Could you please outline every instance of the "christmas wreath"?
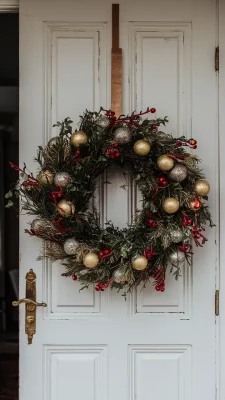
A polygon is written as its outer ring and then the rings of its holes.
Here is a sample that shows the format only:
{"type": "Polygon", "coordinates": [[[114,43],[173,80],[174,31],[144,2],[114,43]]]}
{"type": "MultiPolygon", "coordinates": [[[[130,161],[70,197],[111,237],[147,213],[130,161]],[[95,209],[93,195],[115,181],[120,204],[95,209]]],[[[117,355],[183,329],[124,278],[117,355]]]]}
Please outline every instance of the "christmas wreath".
{"type": "Polygon", "coordinates": [[[167,118],[161,119],[155,117],[156,108],[152,108],[138,114],[133,113],[129,116],[122,115],[116,118],[114,113],[101,108],[99,112],[86,111],[80,118],[79,130],[72,132],[72,121],[68,118],[56,124],[59,129],[59,135],[51,139],[45,147],[39,147],[36,160],[41,168],[35,178],[27,169],[25,164],[23,170],[10,162],[11,166],[20,172],[20,180],[6,196],[9,200],[7,207],[13,205],[12,196],[19,196],[22,209],[28,213],[36,216],[26,233],[44,239],[44,248],[39,258],[49,258],[53,261],[60,260],[65,267],[64,276],[71,276],[73,280],[79,280],[84,288],[94,283],[96,291],[103,290],[109,287],[129,291],[141,283],[145,286],[146,282],[152,279],[157,291],[165,291],[165,272],[168,265],[177,279],[184,261],[191,262],[192,242],[201,247],[207,240],[204,233],[206,221],[213,225],[208,207],[203,202],[207,197],[210,187],[198,166],[199,158],[187,152],[186,148],[197,149],[197,140],[182,137],[176,138],[161,131],[160,127],[168,122],[167,118]],[[99,216],[95,208],[89,205],[94,194],[97,180],[109,167],[120,166],[124,173],[131,174],[142,194],[142,210],[137,210],[130,225],[122,229],[115,227],[112,221],[106,221],[105,226],[100,225],[99,216]],[[150,119],[142,117],[147,113],[154,114],[154,118],[150,119]]]}

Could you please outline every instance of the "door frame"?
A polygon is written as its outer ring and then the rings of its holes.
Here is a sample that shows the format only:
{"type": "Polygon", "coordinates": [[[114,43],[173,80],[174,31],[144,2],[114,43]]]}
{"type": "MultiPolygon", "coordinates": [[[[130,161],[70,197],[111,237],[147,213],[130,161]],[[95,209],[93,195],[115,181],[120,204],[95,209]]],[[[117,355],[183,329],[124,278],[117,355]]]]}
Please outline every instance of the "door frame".
{"type": "Polygon", "coordinates": [[[15,13],[19,12],[19,0],[0,0],[0,13],[4,13],[15,12],[15,13]]]}
{"type": "MultiPolygon", "coordinates": [[[[224,155],[225,147],[225,67],[225,2],[222,0],[215,0],[217,5],[217,16],[218,26],[217,39],[215,45],[220,47],[220,58],[219,63],[220,65],[218,77],[218,159],[218,183],[219,205],[218,221],[217,222],[219,226],[218,233],[218,268],[215,289],[219,289],[220,304],[219,315],[216,319],[216,338],[217,352],[216,375],[216,400],[225,400],[225,381],[223,378],[225,375],[225,244],[225,225],[219,224],[219,221],[225,221],[225,180],[220,172],[221,171],[225,171],[225,159],[224,155]]],[[[0,0],[0,13],[15,13],[19,12],[19,0],[0,0]]]]}

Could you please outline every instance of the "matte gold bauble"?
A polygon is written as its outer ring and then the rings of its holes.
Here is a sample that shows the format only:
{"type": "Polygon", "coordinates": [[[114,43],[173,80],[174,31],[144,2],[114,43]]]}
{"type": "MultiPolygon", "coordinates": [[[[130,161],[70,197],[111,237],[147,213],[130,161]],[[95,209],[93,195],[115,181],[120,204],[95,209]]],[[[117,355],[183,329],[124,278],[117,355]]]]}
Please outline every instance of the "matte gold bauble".
{"type": "Polygon", "coordinates": [[[135,153],[136,154],[140,156],[146,156],[150,151],[150,145],[148,141],[141,139],[142,140],[137,140],[134,144],[133,148],[135,153]]]}
{"type": "Polygon", "coordinates": [[[81,131],[78,131],[72,134],[70,139],[71,145],[73,145],[75,147],[80,147],[78,146],[87,144],[88,138],[85,132],[81,131]]]}
{"type": "Polygon", "coordinates": [[[90,268],[91,269],[97,267],[98,263],[99,263],[99,259],[97,254],[93,252],[91,252],[87,254],[83,257],[83,264],[84,264],[86,268],[90,268]]]}
{"type": "Polygon", "coordinates": [[[205,180],[197,180],[195,183],[194,190],[196,195],[200,197],[205,196],[209,193],[210,189],[210,187],[209,183],[205,180]]]}
{"type": "Polygon", "coordinates": [[[54,178],[52,173],[48,170],[42,172],[38,175],[37,179],[40,185],[45,185],[54,183],[53,182],[53,178],[54,178]]]}
{"type": "Polygon", "coordinates": [[[57,210],[60,215],[64,217],[66,217],[74,214],[75,212],[75,208],[74,204],[64,199],[57,204],[57,210]]]}
{"type": "Polygon", "coordinates": [[[158,157],[157,162],[158,168],[162,171],[169,171],[173,168],[174,164],[174,159],[166,155],[161,155],[163,156],[158,157]]]}
{"type": "Polygon", "coordinates": [[[178,200],[177,199],[172,197],[167,197],[163,202],[163,203],[162,207],[165,212],[169,214],[173,214],[177,212],[179,208],[180,205],[178,200]]]}
{"type": "Polygon", "coordinates": [[[135,270],[142,270],[146,269],[147,265],[148,265],[148,261],[146,257],[142,256],[137,257],[132,260],[132,265],[135,270]]]}

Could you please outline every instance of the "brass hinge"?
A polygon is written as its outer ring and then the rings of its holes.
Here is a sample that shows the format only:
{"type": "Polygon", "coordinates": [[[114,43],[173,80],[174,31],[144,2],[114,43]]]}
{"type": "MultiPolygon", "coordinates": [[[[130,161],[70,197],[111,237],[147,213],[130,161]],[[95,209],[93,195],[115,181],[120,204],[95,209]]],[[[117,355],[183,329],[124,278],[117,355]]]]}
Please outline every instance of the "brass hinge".
{"type": "Polygon", "coordinates": [[[219,71],[219,47],[216,47],[215,52],[215,70],[218,71],[219,71]]]}
{"type": "Polygon", "coordinates": [[[219,290],[216,290],[215,295],[215,315],[218,316],[219,314],[219,290]]]}

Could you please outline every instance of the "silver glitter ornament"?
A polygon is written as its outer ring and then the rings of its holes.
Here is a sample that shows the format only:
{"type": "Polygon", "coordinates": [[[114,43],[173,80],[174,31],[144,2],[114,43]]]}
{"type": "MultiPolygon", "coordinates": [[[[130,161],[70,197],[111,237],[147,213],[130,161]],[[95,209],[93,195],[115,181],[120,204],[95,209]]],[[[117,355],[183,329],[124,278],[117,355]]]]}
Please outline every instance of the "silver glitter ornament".
{"type": "Polygon", "coordinates": [[[52,146],[56,146],[58,144],[59,138],[60,137],[52,137],[54,138],[50,139],[47,145],[47,146],[51,147],[52,146]]]}
{"type": "Polygon", "coordinates": [[[129,127],[125,126],[123,126],[118,128],[114,131],[113,136],[114,140],[119,144],[124,144],[129,143],[132,139],[132,133],[129,127]]]}
{"type": "Polygon", "coordinates": [[[183,239],[183,233],[182,229],[178,228],[176,229],[170,230],[170,237],[173,243],[178,243],[182,241],[183,239]]]}
{"type": "Polygon", "coordinates": [[[31,229],[34,233],[40,231],[44,231],[46,232],[50,230],[56,230],[56,229],[52,223],[47,220],[46,220],[42,218],[36,218],[38,219],[34,219],[31,224],[31,229]]]}
{"type": "Polygon", "coordinates": [[[113,275],[113,280],[117,283],[124,283],[126,280],[126,276],[125,278],[124,272],[119,269],[115,271],[113,275]]]}
{"type": "Polygon", "coordinates": [[[188,172],[188,171],[185,165],[181,164],[176,164],[170,172],[169,174],[169,178],[176,182],[181,182],[186,179],[188,172]]]}
{"type": "Polygon", "coordinates": [[[170,254],[169,259],[169,260],[171,263],[172,264],[178,266],[179,264],[183,264],[185,260],[185,256],[184,252],[182,252],[179,250],[177,250],[170,254]]]}
{"type": "Polygon", "coordinates": [[[58,174],[57,172],[54,178],[54,184],[64,188],[68,186],[70,179],[70,175],[66,172],[59,172],[58,174]]]}
{"type": "Polygon", "coordinates": [[[110,125],[110,121],[109,117],[102,115],[103,116],[99,116],[96,120],[96,124],[100,126],[101,128],[105,129],[110,125]]]}
{"type": "Polygon", "coordinates": [[[71,255],[75,254],[79,245],[79,242],[76,241],[75,238],[70,238],[68,239],[64,242],[64,243],[63,247],[66,254],[71,255]]]}

